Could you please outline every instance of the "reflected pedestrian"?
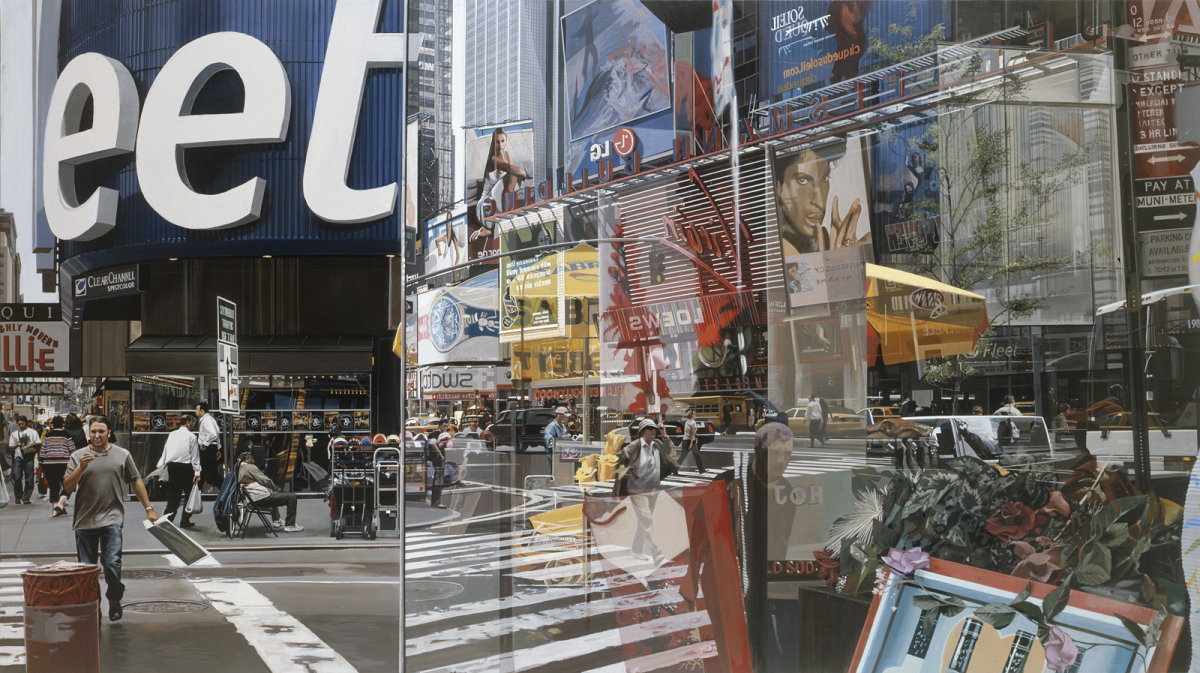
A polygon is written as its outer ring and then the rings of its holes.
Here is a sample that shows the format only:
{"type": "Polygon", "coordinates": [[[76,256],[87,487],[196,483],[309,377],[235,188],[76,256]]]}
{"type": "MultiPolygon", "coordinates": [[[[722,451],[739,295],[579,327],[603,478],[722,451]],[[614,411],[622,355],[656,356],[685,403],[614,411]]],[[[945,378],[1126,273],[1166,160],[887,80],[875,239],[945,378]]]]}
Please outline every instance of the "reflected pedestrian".
{"type": "Polygon", "coordinates": [[[821,414],[821,421],[819,438],[823,449],[828,441],[829,433],[828,427],[830,415],[829,404],[825,398],[819,398],[821,414]]]}
{"type": "Polygon", "coordinates": [[[426,461],[431,465],[433,472],[430,503],[432,507],[444,508],[441,503],[442,485],[445,456],[444,452],[449,443],[451,437],[448,431],[448,422],[445,418],[439,422],[436,432],[431,433],[426,444],[426,461]]]}
{"type": "Polygon", "coordinates": [[[121,580],[122,556],[122,532],[125,515],[124,495],[127,485],[131,485],[138,500],[145,508],[148,520],[154,522],[159,518],[149,501],[145,487],[131,455],[126,449],[109,443],[111,424],[105,416],[96,416],[90,424],[90,447],[75,451],[70,457],[63,489],[69,494],[78,490],[73,524],[78,561],[82,563],[100,564],[104,572],[110,620],[115,622],[123,617],[121,602],[125,587],[121,580]]]}
{"type": "Polygon", "coordinates": [[[805,418],[808,423],[808,432],[810,440],[810,448],[815,447],[816,442],[821,436],[821,429],[823,416],[821,403],[816,399],[814,395],[810,394],[808,404],[806,407],[805,418]]]}
{"type": "Polygon", "coordinates": [[[679,466],[669,457],[669,450],[658,435],[657,425],[652,418],[644,418],[633,428],[637,438],[624,446],[621,453],[621,462],[626,468],[621,478],[636,518],[636,526],[631,546],[631,554],[638,560],[651,560],[657,564],[662,561],[661,551],[653,539],[653,500],[651,494],[661,489],[661,482],[664,472],[677,471],[679,466]]]}
{"type": "Polygon", "coordinates": [[[695,413],[694,409],[690,408],[685,413],[685,420],[683,430],[682,448],[678,462],[682,465],[690,452],[694,452],[694,456],[696,463],[698,474],[704,474],[706,471],[703,465],[700,449],[698,445],[698,426],[695,420],[695,413]]]}

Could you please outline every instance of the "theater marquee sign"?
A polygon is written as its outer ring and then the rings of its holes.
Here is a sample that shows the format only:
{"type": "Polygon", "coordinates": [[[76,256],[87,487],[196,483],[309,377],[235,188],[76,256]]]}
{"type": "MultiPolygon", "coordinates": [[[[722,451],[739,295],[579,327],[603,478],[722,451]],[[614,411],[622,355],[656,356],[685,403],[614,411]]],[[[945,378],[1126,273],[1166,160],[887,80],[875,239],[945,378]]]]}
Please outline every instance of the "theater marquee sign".
{"type": "Polygon", "coordinates": [[[58,304],[0,304],[0,377],[65,375],[69,373],[69,325],[62,320],[61,309],[58,304]]]}

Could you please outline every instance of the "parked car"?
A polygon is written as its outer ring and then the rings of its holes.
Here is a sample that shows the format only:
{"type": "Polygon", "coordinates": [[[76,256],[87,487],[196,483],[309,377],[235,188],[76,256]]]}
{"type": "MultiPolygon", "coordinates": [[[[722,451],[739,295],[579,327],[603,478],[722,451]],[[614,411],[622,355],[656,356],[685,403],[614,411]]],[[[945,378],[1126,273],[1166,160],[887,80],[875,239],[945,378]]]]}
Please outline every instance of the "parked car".
{"type": "Polygon", "coordinates": [[[993,460],[1005,455],[1028,453],[1036,458],[1055,457],[1054,445],[1044,420],[1036,416],[925,416],[905,418],[912,422],[933,427],[940,457],[955,457],[970,456],[988,460],[993,460]]]}
{"type": "MultiPolygon", "coordinates": [[[[1186,421],[1195,417],[1190,404],[1188,408],[1173,424],[1167,423],[1158,413],[1148,412],[1148,443],[1150,454],[1150,466],[1152,471],[1191,471],[1197,458],[1197,437],[1194,422],[1186,421]]],[[[1133,452],[1132,412],[1119,412],[1107,415],[1097,420],[1087,432],[1077,431],[1076,435],[1084,435],[1083,447],[1093,455],[1104,460],[1118,460],[1133,466],[1133,452]]]]}
{"type": "Polygon", "coordinates": [[[867,408],[876,423],[887,418],[900,418],[899,408],[895,406],[872,406],[867,408]]]}
{"type": "Polygon", "coordinates": [[[490,429],[494,438],[495,446],[514,444],[513,429],[514,417],[516,422],[516,442],[515,451],[521,453],[532,447],[544,447],[544,432],[547,426],[556,419],[554,410],[537,408],[535,409],[519,409],[502,411],[490,429]]]}
{"type": "MultiPolygon", "coordinates": [[[[828,437],[833,438],[861,438],[866,436],[866,429],[871,423],[872,413],[867,409],[856,413],[852,409],[838,405],[829,405],[828,437]]],[[[786,412],[789,426],[795,435],[808,436],[809,422],[805,417],[806,407],[794,407],[786,412]]]]}
{"type": "Polygon", "coordinates": [[[1036,404],[1032,401],[1015,401],[1015,406],[1022,415],[1028,416],[1032,416],[1036,415],[1036,404]]]}

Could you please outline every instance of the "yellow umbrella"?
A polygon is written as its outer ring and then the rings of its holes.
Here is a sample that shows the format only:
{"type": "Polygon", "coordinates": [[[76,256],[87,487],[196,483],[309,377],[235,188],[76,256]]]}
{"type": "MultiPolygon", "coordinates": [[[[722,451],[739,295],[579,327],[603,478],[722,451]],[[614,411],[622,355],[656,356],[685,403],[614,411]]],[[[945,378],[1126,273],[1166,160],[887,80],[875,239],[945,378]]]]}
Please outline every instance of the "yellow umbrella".
{"type": "Polygon", "coordinates": [[[563,297],[599,297],[599,266],[598,251],[593,247],[582,244],[561,254],[551,254],[538,261],[517,275],[509,284],[509,293],[514,298],[558,297],[560,293],[559,280],[563,282],[562,293],[563,297]]]}
{"type": "Polygon", "coordinates": [[[868,350],[874,360],[877,344],[887,365],[972,352],[981,333],[986,329],[988,322],[985,297],[919,275],[866,263],[867,289],[868,350]]]}

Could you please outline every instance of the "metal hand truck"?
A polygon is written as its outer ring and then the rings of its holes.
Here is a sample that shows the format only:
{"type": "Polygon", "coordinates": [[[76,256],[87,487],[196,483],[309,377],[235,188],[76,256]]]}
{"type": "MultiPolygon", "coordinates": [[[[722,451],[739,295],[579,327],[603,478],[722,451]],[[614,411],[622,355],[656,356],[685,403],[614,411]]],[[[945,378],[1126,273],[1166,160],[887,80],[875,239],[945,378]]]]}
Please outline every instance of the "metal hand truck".
{"type": "Polygon", "coordinates": [[[373,456],[375,499],[375,504],[373,533],[381,537],[399,538],[404,528],[404,524],[400,519],[404,485],[403,472],[404,455],[401,449],[393,447],[382,447],[375,450],[373,456]],[[388,456],[395,456],[387,460],[388,456]]]}

